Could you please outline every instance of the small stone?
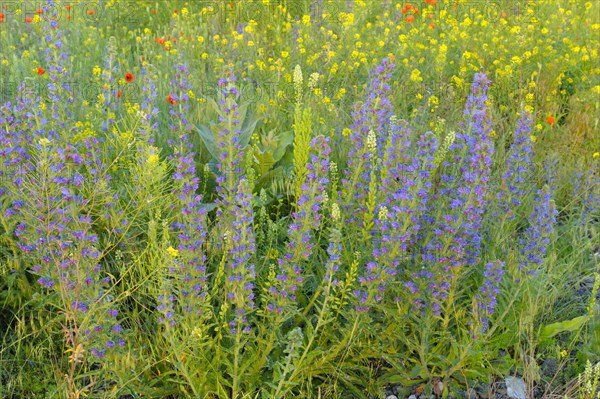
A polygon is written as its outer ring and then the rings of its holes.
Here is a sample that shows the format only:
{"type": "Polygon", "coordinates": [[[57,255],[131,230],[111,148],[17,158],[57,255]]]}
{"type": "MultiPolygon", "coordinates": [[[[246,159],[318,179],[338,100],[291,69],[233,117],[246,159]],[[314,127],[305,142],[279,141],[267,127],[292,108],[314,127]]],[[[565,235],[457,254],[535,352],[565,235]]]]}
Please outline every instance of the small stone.
{"type": "Polygon", "coordinates": [[[508,397],[512,399],[528,399],[526,395],[526,387],[525,383],[522,378],[509,376],[505,378],[507,393],[508,397]]]}
{"type": "Polygon", "coordinates": [[[398,399],[398,397],[394,395],[390,395],[385,398],[387,399],[398,399]]]}
{"type": "Polygon", "coordinates": [[[408,399],[417,399],[417,396],[413,394],[409,396],[408,399]]]}

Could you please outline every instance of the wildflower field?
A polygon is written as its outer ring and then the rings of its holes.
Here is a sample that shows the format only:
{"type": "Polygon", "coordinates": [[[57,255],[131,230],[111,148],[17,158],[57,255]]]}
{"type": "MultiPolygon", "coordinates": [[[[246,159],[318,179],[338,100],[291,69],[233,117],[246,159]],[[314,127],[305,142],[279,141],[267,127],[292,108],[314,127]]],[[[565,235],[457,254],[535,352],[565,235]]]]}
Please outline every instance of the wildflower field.
{"type": "Polygon", "coordinates": [[[600,2],[580,0],[275,0],[71,0],[0,0],[0,398],[204,398],[209,399],[328,398],[427,399],[436,398],[597,399],[600,388],[600,2]]]}

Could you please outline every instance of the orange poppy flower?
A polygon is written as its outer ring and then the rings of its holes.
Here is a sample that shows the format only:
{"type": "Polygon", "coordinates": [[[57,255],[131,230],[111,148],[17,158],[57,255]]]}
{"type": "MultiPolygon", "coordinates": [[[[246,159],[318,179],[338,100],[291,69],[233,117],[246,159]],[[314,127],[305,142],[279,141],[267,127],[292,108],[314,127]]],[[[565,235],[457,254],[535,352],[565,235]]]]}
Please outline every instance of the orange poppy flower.
{"type": "Polygon", "coordinates": [[[548,124],[552,125],[553,123],[554,125],[555,120],[556,119],[552,116],[548,116],[546,120],[548,124]]]}
{"type": "Polygon", "coordinates": [[[406,17],[406,21],[410,23],[414,22],[414,16],[410,15],[406,17]]]}
{"type": "Polygon", "coordinates": [[[94,15],[95,11],[94,13],[94,10],[90,9],[89,11],[88,9],[88,13],[87,11],[88,15],[92,16],[90,15],[94,15]]]}
{"type": "Polygon", "coordinates": [[[43,10],[42,8],[38,8],[36,11],[37,14],[43,14],[43,10]]]}
{"type": "Polygon", "coordinates": [[[68,14],[66,18],[68,19],[66,20],[68,20],[72,19],[71,18],[70,14],[69,16],[68,14]]]}
{"type": "Polygon", "coordinates": [[[413,6],[411,5],[413,4],[409,3],[405,5],[406,10],[411,10],[413,6]]]}
{"type": "Polygon", "coordinates": [[[161,38],[157,38],[156,41],[157,42],[162,45],[163,43],[164,45],[165,39],[161,38]]]}
{"type": "Polygon", "coordinates": [[[157,14],[157,11],[155,9],[151,12],[155,15],[157,14]]]}
{"type": "Polygon", "coordinates": [[[432,14],[428,14],[427,16],[429,19],[433,19],[434,15],[432,14]]]}
{"type": "Polygon", "coordinates": [[[45,69],[40,67],[36,68],[36,73],[39,75],[43,75],[45,73],[45,69]]]}
{"type": "Polygon", "coordinates": [[[434,23],[430,23],[429,26],[430,29],[434,29],[435,28],[435,24],[434,23]]]}
{"type": "Polygon", "coordinates": [[[67,5],[64,7],[68,10],[72,9],[71,8],[71,5],[67,5]]]}
{"type": "Polygon", "coordinates": [[[175,105],[176,103],[176,102],[171,95],[168,95],[167,100],[170,103],[168,104],[175,105]]]}
{"type": "Polygon", "coordinates": [[[26,17],[25,20],[26,23],[31,23],[33,20],[33,18],[31,17],[26,17]]]}
{"type": "Polygon", "coordinates": [[[125,76],[125,80],[130,83],[134,81],[134,75],[131,73],[126,73],[125,76]]]}
{"type": "Polygon", "coordinates": [[[502,12],[501,15],[502,18],[506,18],[507,15],[506,12],[502,12]]]}
{"type": "Polygon", "coordinates": [[[419,9],[415,7],[413,11],[415,13],[413,14],[418,14],[419,13],[419,9]]]}
{"type": "Polygon", "coordinates": [[[0,22],[2,22],[4,18],[4,14],[2,13],[0,13],[0,22]]]}
{"type": "Polygon", "coordinates": [[[122,93],[121,89],[120,91],[119,89],[116,94],[116,97],[119,98],[121,97],[122,93]]]}

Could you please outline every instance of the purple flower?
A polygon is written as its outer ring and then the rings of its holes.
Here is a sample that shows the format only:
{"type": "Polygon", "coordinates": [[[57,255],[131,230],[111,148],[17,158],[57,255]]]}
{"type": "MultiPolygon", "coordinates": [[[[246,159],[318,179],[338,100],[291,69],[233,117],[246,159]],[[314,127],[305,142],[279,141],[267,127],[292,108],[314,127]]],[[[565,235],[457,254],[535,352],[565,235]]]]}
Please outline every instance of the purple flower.
{"type": "Polygon", "coordinates": [[[528,193],[532,183],[533,173],[532,157],[533,159],[532,143],[530,137],[533,121],[530,116],[523,112],[519,120],[515,135],[514,140],[510,148],[506,163],[506,170],[502,177],[502,186],[497,195],[501,210],[505,213],[509,213],[509,219],[514,219],[515,215],[512,211],[515,207],[521,206],[522,200],[528,193]]]}
{"type": "Polygon", "coordinates": [[[477,297],[479,306],[480,317],[483,325],[482,330],[483,334],[487,331],[489,324],[489,319],[494,313],[497,303],[497,296],[500,292],[500,285],[504,271],[504,262],[497,261],[493,262],[487,263],[485,272],[484,273],[484,282],[477,297]]]}
{"type": "Polygon", "coordinates": [[[314,245],[312,241],[312,231],[319,228],[321,224],[321,216],[320,211],[323,201],[321,193],[325,191],[328,183],[329,157],[331,150],[328,144],[330,138],[322,136],[317,136],[311,142],[310,146],[314,151],[307,166],[308,172],[303,183],[305,195],[297,201],[297,209],[292,215],[292,222],[288,231],[289,240],[286,253],[283,258],[278,259],[279,267],[278,284],[274,291],[270,286],[269,292],[275,291],[272,298],[278,306],[272,308],[283,307],[296,299],[295,293],[303,281],[302,270],[302,264],[307,261],[312,253],[314,245]]]}
{"type": "Polygon", "coordinates": [[[554,190],[554,164],[547,164],[545,168],[547,172],[546,183],[542,189],[538,190],[534,202],[534,208],[529,217],[529,225],[520,241],[521,247],[521,253],[520,268],[525,269],[528,274],[536,274],[538,268],[542,265],[551,241],[557,214],[556,206],[552,198],[554,190]]]}

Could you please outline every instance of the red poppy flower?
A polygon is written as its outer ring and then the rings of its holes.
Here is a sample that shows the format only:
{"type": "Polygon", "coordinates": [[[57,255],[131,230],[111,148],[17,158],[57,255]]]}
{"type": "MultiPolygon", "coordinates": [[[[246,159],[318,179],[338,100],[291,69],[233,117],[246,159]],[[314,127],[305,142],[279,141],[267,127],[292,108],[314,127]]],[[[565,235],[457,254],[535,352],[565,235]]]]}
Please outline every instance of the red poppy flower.
{"type": "Polygon", "coordinates": [[[134,81],[134,75],[131,73],[126,73],[125,76],[125,80],[130,83],[134,81]]]}
{"type": "Polygon", "coordinates": [[[168,95],[167,100],[170,103],[168,104],[175,105],[176,103],[176,101],[174,99],[171,95],[168,95]]]}
{"type": "Polygon", "coordinates": [[[45,69],[40,67],[36,68],[36,73],[39,75],[43,75],[45,73],[45,69]]]}
{"type": "Polygon", "coordinates": [[[413,6],[411,5],[413,4],[409,3],[405,5],[406,10],[411,10],[413,6]]]}
{"type": "Polygon", "coordinates": [[[33,18],[31,17],[26,17],[25,20],[26,23],[31,23],[33,20],[33,18]]]}
{"type": "Polygon", "coordinates": [[[554,125],[555,120],[556,119],[552,116],[548,116],[546,120],[548,124],[552,125],[553,123],[554,125]]]}
{"type": "Polygon", "coordinates": [[[94,13],[94,10],[90,9],[89,11],[88,9],[88,13],[87,11],[88,15],[92,16],[90,15],[94,15],[95,11],[94,13]]]}
{"type": "Polygon", "coordinates": [[[414,16],[410,15],[406,17],[406,21],[410,23],[414,22],[414,16]]]}
{"type": "Polygon", "coordinates": [[[42,8],[38,8],[36,11],[37,14],[43,14],[43,10],[42,8]]]}
{"type": "Polygon", "coordinates": [[[157,14],[157,11],[155,9],[151,12],[155,15],[157,14]]]}
{"type": "Polygon", "coordinates": [[[0,13],[0,22],[3,22],[4,18],[4,14],[2,13],[0,13]]]}
{"type": "Polygon", "coordinates": [[[71,5],[67,5],[64,7],[68,10],[72,9],[71,8],[71,5]]]}
{"type": "Polygon", "coordinates": [[[121,97],[122,93],[121,89],[120,91],[119,89],[116,94],[116,97],[119,98],[121,97]]]}

